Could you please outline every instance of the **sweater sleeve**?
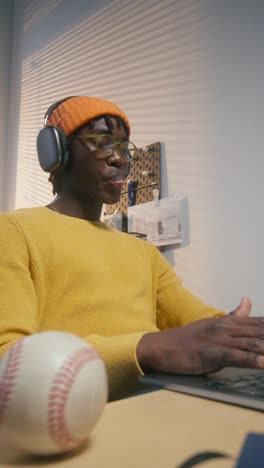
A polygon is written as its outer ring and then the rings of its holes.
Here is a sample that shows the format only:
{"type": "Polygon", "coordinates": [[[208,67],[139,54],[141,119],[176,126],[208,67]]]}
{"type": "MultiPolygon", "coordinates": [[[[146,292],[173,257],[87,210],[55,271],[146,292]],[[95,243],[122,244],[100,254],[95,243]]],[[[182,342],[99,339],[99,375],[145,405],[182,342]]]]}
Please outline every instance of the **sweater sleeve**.
{"type": "Polygon", "coordinates": [[[146,332],[137,332],[139,333],[134,333],[108,337],[104,337],[96,335],[91,335],[86,337],[87,341],[96,349],[102,358],[106,366],[109,386],[109,400],[115,400],[126,396],[130,393],[134,392],[142,388],[142,384],[139,383],[138,378],[139,375],[143,374],[137,359],[136,352],[137,345],[141,338],[146,332]]]}
{"type": "Polygon", "coordinates": [[[37,301],[34,287],[30,273],[29,258],[27,246],[24,236],[20,229],[16,224],[12,217],[6,214],[1,214],[0,217],[0,356],[18,339],[38,331],[37,316],[37,301]]]}
{"type": "Polygon", "coordinates": [[[155,249],[154,257],[155,265],[157,272],[157,324],[160,330],[172,327],[186,325],[200,319],[225,315],[225,312],[216,309],[207,305],[184,287],[182,283],[169,263],[159,251],[155,249]]]}

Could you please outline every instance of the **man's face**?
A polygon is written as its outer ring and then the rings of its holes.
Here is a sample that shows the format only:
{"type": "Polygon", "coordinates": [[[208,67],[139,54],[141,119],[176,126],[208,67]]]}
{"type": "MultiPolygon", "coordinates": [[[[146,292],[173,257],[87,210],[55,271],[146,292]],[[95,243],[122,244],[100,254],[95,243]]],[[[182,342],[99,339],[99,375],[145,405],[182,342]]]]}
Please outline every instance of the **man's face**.
{"type": "Polygon", "coordinates": [[[122,186],[129,172],[129,162],[116,148],[111,156],[107,156],[101,151],[96,148],[96,141],[92,138],[87,138],[88,135],[111,135],[115,141],[122,142],[127,141],[128,138],[122,125],[118,129],[116,119],[112,117],[113,130],[110,132],[103,117],[96,121],[92,130],[89,129],[88,125],[82,128],[79,135],[74,138],[71,144],[71,169],[67,176],[67,189],[71,191],[74,195],[83,200],[109,204],[114,204],[120,200],[122,186]]]}

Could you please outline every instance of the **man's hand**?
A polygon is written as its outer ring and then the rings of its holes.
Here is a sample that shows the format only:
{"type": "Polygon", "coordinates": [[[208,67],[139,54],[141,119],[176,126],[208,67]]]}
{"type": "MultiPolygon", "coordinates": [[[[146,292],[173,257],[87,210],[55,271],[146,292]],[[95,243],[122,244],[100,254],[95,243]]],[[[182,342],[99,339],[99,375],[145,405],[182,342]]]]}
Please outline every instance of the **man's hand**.
{"type": "Polygon", "coordinates": [[[186,374],[202,374],[216,371],[224,367],[235,367],[264,368],[264,318],[250,317],[251,301],[247,298],[243,298],[239,306],[229,315],[217,318],[203,319],[186,326],[168,329],[164,331],[144,334],[137,347],[137,355],[139,363],[144,372],[162,372],[186,374]]]}

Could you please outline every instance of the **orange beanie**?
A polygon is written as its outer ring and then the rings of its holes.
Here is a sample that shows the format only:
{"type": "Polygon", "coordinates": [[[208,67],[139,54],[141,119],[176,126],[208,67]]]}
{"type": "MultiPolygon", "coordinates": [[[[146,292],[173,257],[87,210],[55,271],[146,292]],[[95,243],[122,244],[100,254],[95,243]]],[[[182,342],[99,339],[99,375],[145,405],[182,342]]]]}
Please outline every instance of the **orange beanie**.
{"type": "Polygon", "coordinates": [[[71,135],[74,131],[87,122],[92,119],[107,114],[119,117],[122,119],[130,131],[130,126],[129,121],[124,112],[116,105],[108,101],[97,98],[84,96],[75,96],[77,97],[72,97],[59,104],[53,112],[48,117],[45,126],[51,126],[60,127],[64,132],[66,136],[71,135]]]}

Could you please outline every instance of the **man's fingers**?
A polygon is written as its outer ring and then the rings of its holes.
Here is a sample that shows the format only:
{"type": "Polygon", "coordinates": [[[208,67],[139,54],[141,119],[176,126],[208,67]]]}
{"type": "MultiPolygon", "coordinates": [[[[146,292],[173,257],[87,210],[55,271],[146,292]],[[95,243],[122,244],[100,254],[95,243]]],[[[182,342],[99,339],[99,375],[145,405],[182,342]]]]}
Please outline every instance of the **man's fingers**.
{"type": "Polygon", "coordinates": [[[238,317],[234,315],[230,315],[223,318],[215,319],[211,320],[207,327],[207,332],[211,338],[215,338],[217,336],[232,337],[245,337],[250,336],[260,338],[264,338],[264,317],[238,317]]]}
{"type": "Polygon", "coordinates": [[[264,339],[258,338],[254,336],[250,337],[242,338],[234,338],[225,344],[229,347],[234,349],[239,350],[249,351],[264,356],[264,339]]]}
{"type": "Polygon", "coordinates": [[[231,367],[254,368],[259,368],[264,370],[264,355],[257,354],[253,352],[249,352],[241,350],[227,349],[223,349],[222,354],[222,359],[218,363],[223,367],[231,367]]]}
{"type": "Polygon", "coordinates": [[[250,314],[252,306],[252,302],[251,301],[248,297],[244,297],[241,301],[237,308],[233,311],[232,312],[233,315],[240,317],[248,317],[250,314]]]}
{"type": "Polygon", "coordinates": [[[248,322],[247,319],[239,319],[239,323],[235,322],[231,323],[224,328],[223,327],[223,332],[225,336],[236,337],[251,337],[255,338],[264,339],[264,320],[255,318],[252,322],[248,322]]]}

